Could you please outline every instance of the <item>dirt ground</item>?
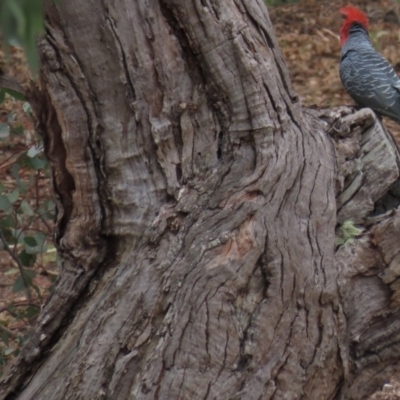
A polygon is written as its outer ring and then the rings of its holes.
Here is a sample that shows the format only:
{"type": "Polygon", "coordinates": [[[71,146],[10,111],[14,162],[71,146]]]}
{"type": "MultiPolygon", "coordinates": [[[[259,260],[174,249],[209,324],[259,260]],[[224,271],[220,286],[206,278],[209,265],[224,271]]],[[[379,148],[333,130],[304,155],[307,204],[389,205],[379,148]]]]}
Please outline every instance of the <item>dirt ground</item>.
{"type": "MultiPolygon", "coordinates": [[[[339,34],[342,21],[339,11],[340,7],[350,3],[346,1],[302,0],[292,5],[269,7],[270,16],[290,70],[294,86],[305,105],[316,105],[323,108],[354,104],[353,100],[347,95],[342,86],[338,73],[340,56],[340,41],[339,34]]],[[[354,0],[351,4],[358,6],[370,16],[370,34],[375,46],[391,63],[400,74],[400,4],[394,0],[375,1],[371,0],[354,0]]],[[[400,139],[400,126],[385,118],[386,124],[396,138],[400,139]]]]}
{"type": "MultiPolygon", "coordinates": [[[[339,32],[342,21],[339,11],[340,7],[349,3],[343,1],[311,0],[302,0],[296,4],[269,7],[269,12],[290,71],[295,89],[300,96],[305,106],[316,105],[323,108],[354,104],[350,97],[346,94],[341,84],[338,71],[340,56],[339,32]]],[[[356,0],[351,3],[360,7],[370,15],[371,28],[370,33],[375,46],[392,64],[400,74],[400,4],[394,0],[356,0]]],[[[21,293],[13,294],[9,287],[15,278],[9,271],[14,266],[11,258],[0,250],[0,321],[6,321],[8,329],[17,331],[26,329],[26,325],[21,325],[21,321],[13,320],[6,310],[8,305],[14,302],[23,302],[27,300],[21,293]]],[[[9,185],[13,185],[10,162],[18,151],[28,144],[23,137],[15,137],[9,142],[0,141],[0,183],[5,182],[9,185]]],[[[400,378],[393,377],[381,390],[370,399],[377,400],[400,400],[400,378]]],[[[33,126],[23,115],[21,103],[8,101],[0,106],[0,123],[6,121],[9,111],[15,111],[22,124],[29,130],[33,131],[33,126]]],[[[0,67],[9,69],[9,73],[23,81],[29,77],[20,52],[16,51],[12,56],[12,61],[9,67],[0,62],[0,67]]],[[[51,282],[45,273],[39,273],[36,284],[42,288],[44,295],[51,282]]],[[[50,181],[42,176],[40,197],[50,197],[50,181]]],[[[400,141],[400,126],[389,120],[384,119],[386,124],[396,138],[400,141]]],[[[36,267],[40,271],[46,270],[46,265],[36,267]]],[[[54,259],[51,266],[54,270],[54,259]]]]}

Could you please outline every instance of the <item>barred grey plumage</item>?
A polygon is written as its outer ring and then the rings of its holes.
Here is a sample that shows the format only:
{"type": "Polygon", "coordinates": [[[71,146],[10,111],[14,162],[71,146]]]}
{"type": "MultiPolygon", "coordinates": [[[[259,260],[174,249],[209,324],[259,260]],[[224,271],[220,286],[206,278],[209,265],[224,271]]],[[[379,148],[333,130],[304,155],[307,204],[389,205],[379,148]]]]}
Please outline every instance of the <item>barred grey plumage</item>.
{"type": "Polygon", "coordinates": [[[341,35],[342,46],[340,68],[340,76],[344,87],[351,97],[361,106],[371,108],[379,114],[385,115],[393,119],[400,124],[400,80],[392,67],[386,59],[374,49],[368,33],[368,19],[361,11],[351,6],[340,9],[347,17],[347,18],[342,28],[341,35]]]}

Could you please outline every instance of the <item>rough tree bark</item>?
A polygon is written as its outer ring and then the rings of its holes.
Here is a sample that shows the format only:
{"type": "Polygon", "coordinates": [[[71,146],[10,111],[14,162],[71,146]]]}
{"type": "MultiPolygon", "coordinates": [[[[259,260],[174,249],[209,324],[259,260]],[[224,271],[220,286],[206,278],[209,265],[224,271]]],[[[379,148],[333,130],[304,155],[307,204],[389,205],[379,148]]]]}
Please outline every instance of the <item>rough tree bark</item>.
{"type": "Polygon", "coordinates": [[[84,1],[71,0],[47,5],[46,36],[39,42],[42,59],[40,87],[32,91],[32,99],[53,168],[58,210],[56,239],[62,260],[62,272],[53,295],[44,308],[30,341],[2,385],[1,399],[314,399],[363,399],[396,371],[399,358],[399,260],[400,214],[397,208],[399,158],[397,147],[372,112],[345,110],[320,112],[303,109],[291,87],[289,75],[262,0],[212,0],[84,1]]]}

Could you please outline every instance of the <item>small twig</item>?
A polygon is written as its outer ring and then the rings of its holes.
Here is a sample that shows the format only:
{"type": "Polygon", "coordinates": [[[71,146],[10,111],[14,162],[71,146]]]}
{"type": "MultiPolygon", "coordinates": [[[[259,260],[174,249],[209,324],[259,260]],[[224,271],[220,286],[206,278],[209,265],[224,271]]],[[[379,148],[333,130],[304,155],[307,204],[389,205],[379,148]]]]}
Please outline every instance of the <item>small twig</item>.
{"type": "Polygon", "coordinates": [[[42,214],[38,212],[37,213],[37,214],[42,221],[46,227],[50,235],[52,231],[52,230],[51,226],[48,223],[43,216],[45,214],[47,214],[47,212],[46,212],[42,214]]]}
{"type": "Polygon", "coordinates": [[[39,265],[42,270],[42,275],[48,275],[50,277],[58,277],[59,275],[59,273],[46,269],[43,265],[42,263],[41,265],[39,265]]]}
{"type": "Polygon", "coordinates": [[[326,33],[339,41],[340,41],[340,35],[337,34],[326,28],[322,28],[322,32],[323,31],[326,33]]]}
{"type": "Polygon", "coordinates": [[[20,301],[22,302],[18,302],[12,303],[0,309],[0,313],[4,312],[8,312],[12,317],[20,321],[22,321],[23,325],[31,325],[31,321],[33,318],[37,318],[37,315],[32,316],[27,318],[27,319],[21,316],[16,312],[9,308],[12,306],[17,307],[23,307],[32,306],[38,308],[40,311],[41,307],[39,305],[32,303],[28,301],[20,301]]]}
{"type": "Polygon", "coordinates": [[[26,294],[29,301],[31,300],[31,295],[29,286],[27,282],[23,268],[23,266],[20,260],[16,254],[12,251],[8,244],[4,235],[3,231],[0,228],[0,238],[3,243],[4,247],[6,251],[16,263],[20,272],[23,283],[25,287],[26,294]]]}
{"type": "Polygon", "coordinates": [[[8,157],[1,163],[0,164],[0,170],[3,169],[8,169],[9,167],[15,163],[15,161],[9,161],[14,157],[16,157],[21,155],[25,150],[23,151],[19,150],[14,153],[13,153],[8,157]]]}
{"type": "Polygon", "coordinates": [[[41,306],[34,303],[32,303],[28,301],[21,301],[17,302],[13,302],[5,306],[0,308],[0,313],[5,312],[10,312],[9,307],[12,306],[17,307],[32,306],[40,309],[41,306]]]}

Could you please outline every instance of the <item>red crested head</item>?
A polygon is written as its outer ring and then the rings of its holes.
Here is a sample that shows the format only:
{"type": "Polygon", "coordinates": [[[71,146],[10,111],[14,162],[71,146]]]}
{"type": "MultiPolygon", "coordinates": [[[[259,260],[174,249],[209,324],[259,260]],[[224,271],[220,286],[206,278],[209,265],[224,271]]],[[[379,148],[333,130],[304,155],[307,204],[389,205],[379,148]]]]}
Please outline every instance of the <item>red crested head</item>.
{"type": "Polygon", "coordinates": [[[357,23],[363,26],[367,31],[369,27],[369,20],[366,14],[359,9],[353,6],[349,5],[341,8],[340,11],[346,18],[342,27],[341,32],[341,45],[343,46],[346,42],[349,36],[349,32],[352,24],[357,23]]]}

